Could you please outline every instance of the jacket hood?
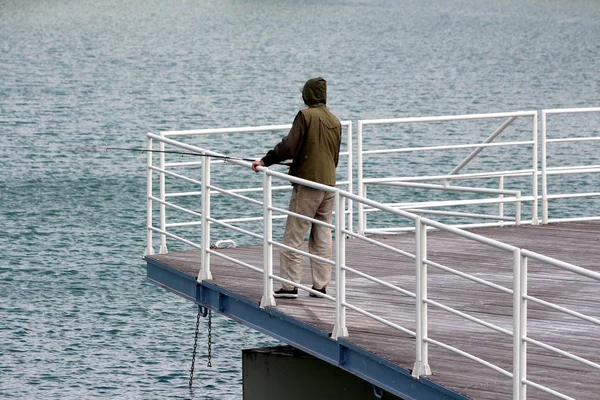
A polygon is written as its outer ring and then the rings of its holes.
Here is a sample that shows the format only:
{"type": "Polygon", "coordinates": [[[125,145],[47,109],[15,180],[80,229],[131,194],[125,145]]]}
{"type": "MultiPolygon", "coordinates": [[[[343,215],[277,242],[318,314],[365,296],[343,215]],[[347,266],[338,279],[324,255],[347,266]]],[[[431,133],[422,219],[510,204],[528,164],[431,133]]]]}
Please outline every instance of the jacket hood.
{"type": "Polygon", "coordinates": [[[306,82],[302,90],[302,94],[304,102],[307,106],[311,106],[319,103],[326,104],[326,100],[327,84],[326,80],[320,77],[310,79],[306,82]]]}

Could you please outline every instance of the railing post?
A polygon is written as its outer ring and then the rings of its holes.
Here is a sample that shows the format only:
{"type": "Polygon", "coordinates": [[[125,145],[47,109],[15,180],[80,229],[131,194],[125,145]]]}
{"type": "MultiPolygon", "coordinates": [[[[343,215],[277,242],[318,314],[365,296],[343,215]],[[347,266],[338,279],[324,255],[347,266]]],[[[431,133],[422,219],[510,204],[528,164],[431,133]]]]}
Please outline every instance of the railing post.
{"type": "Polygon", "coordinates": [[[427,257],[427,239],[426,226],[420,217],[415,220],[415,231],[416,249],[415,253],[416,275],[416,360],[412,372],[412,376],[416,378],[423,375],[431,375],[431,370],[428,361],[428,344],[425,339],[428,337],[428,332],[427,303],[425,302],[427,299],[427,265],[424,261],[427,257]]]}
{"type": "Polygon", "coordinates": [[[522,258],[520,249],[516,248],[513,252],[513,394],[513,400],[525,400],[521,397],[522,389],[522,379],[523,375],[522,366],[522,360],[524,360],[522,353],[523,349],[522,346],[523,342],[522,335],[522,303],[523,299],[522,284],[522,258]]]}
{"type": "Polygon", "coordinates": [[[208,186],[210,185],[210,157],[202,157],[201,199],[202,203],[201,218],[201,264],[198,279],[199,281],[212,279],[210,268],[210,254],[208,250],[210,247],[210,190],[208,186]]]}
{"type": "Polygon", "coordinates": [[[335,268],[336,290],[336,324],[331,335],[333,339],[349,336],[346,324],[346,312],[344,304],[346,300],[345,290],[346,286],[345,281],[345,251],[345,233],[343,232],[345,228],[345,213],[344,200],[341,196],[339,190],[336,190],[335,195],[335,241],[336,255],[335,268]]]}
{"type": "Polygon", "coordinates": [[[146,197],[147,203],[147,244],[145,249],[144,256],[152,255],[154,254],[153,243],[153,234],[152,230],[153,214],[153,203],[151,198],[153,193],[152,181],[153,175],[153,170],[151,169],[153,160],[152,155],[152,151],[153,143],[152,139],[148,136],[147,141],[147,199],[146,197]]]}
{"type": "Polygon", "coordinates": [[[265,169],[263,172],[263,223],[264,227],[263,240],[263,295],[261,300],[260,307],[264,308],[268,306],[276,306],[275,299],[273,293],[273,280],[271,277],[273,273],[273,256],[272,233],[272,194],[271,177],[265,169]]]}
{"type": "MultiPolygon", "coordinates": [[[[165,168],[165,144],[161,141],[159,144],[159,149],[160,153],[159,160],[159,166],[161,170],[159,182],[159,189],[161,202],[160,207],[160,228],[162,232],[166,231],[166,207],[164,203],[166,200],[165,173],[163,172],[165,168]]],[[[161,232],[160,241],[160,245],[159,254],[164,254],[168,252],[166,244],[166,235],[161,232]]]]}
{"type": "Polygon", "coordinates": [[[532,211],[532,225],[538,225],[539,223],[538,212],[539,214],[538,206],[539,202],[538,197],[538,142],[538,117],[537,112],[533,115],[532,128],[533,141],[532,156],[532,166],[533,170],[532,183],[532,194],[533,198],[532,211]]]}
{"type": "Polygon", "coordinates": [[[521,281],[520,290],[521,294],[519,299],[520,305],[520,339],[521,345],[520,349],[519,366],[520,376],[519,380],[520,386],[520,400],[526,400],[526,391],[527,385],[523,382],[527,377],[527,343],[525,339],[527,336],[527,308],[528,308],[526,296],[528,289],[528,261],[527,257],[521,257],[521,281]]]}
{"type": "MultiPolygon", "coordinates": [[[[498,211],[499,217],[503,217],[504,215],[504,204],[505,203],[501,202],[498,205],[498,211]]],[[[504,190],[504,176],[500,176],[499,179],[499,190],[504,190]]],[[[504,196],[503,194],[500,194],[499,197],[500,200],[503,200],[504,196]]],[[[500,226],[504,226],[504,221],[500,220],[500,226]]]]}
{"type": "MultiPolygon", "coordinates": [[[[363,183],[363,139],[363,126],[362,121],[358,121],[357,132],[357,175],[358,197],[365,197],[365,189],[363,183]]],[[[358,222],[358,235],[364,235],[365,228],[364,213],[364,205],[362,202],[358,202],[357,206],[358,222]]]]}
{"type": "MultiPolygon", "coordinates": [[[[348,156],[347,160],[348,166],[347,172],[348,178],[348,184],[347,188],[348,192],[353,193],[354,188],[353,187],[353,158],[352,154],[353,150],[353,142],[352,137],[353,133],[352,126],[352,122],[348,125],[347,134],[347,144],[348,156]]],[[[348,206],[347,208],[348,212],[347,229],[351,232],[353,232],[353,200],[344,198],[344,201],[347,201],[348,206]]]]}
{"type": "Polygon", "coordinates": [[[548,224],[548,197],[547,174],[547,112],[543,109],[541,112],[541,148],[541,158],[542,156],[541,164],[541,168],[542,202],[542,224],[548,224]]]}
{"type": "Polygon", "coordinates": [[[516,197],[518,201],[515,204],[515,213],[516,225],[519,226],[521,225],[522,217],[522,204],[520,199],[521,197],[521,193],[519,190],[516,196],[516,197]]]}

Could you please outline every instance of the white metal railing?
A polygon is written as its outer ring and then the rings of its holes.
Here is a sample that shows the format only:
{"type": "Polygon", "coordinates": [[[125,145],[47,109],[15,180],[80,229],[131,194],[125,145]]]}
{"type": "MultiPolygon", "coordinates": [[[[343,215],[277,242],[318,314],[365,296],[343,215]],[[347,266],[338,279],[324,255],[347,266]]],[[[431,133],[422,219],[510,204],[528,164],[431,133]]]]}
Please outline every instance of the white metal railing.
{"type": "MultiPolygon", "coordinates": [[[[537,111],[517,112],[427,117],[366,120],[359,120],[357,127],[357,186],[359,196],[367,196],[367,185],[382,185],[409,188],[425,189],[448,192],[465,192],[490,195],[495,197],[483,199],[415,202],[387,203],[393,207],[423,214],[493,220],[498,222],[479,224],[472,223],[468,225],[473,227],[490,225],[521,224],[521,203],[526,202],[533,202],[531,222],[537,225],[537,184],[537,143],[537,111]],[[464,144],[375,149],[365,149],[366,143],[364,132],[365,127],[376,125],[389,125],[435,123],[454,121],[478,121],[504,119],[503,123],[481,142],[464,144]],[[438,154],[461,149],[472,149],[470,153],[456,166],[447,173],[430,176],[400,176],[366,177],[364,171],[364,159],[368,156],[391,154],[407,155],[437,152],[438,154]],[[516,146],[531,148],[531,168],[461,174],[458,173],[485,149],[516,146]],[[531,120],[531,127],[528,140],[494,142],[517,118],[526,118],[531,120]],[[468,205],[489,205],[498,204],[498,215],[451,211],[444,208],[468,205]],[[521,196],[521,190],[508,190],[504,188],[506,178],[523,177],[530,177],[530,196],[521,196]],[[492,178],[498,180],[498,189],[453,185],[451,182],[492,178]],[[515,217],[504,216],[504,206],[507,202],[515,204],[515,217]],[[441,183],[434,184],[435,180],[441,183]]],[[[367,214],[378,211],[373,208],[365,208],[359,204],[358,209],[358,232],[383,232],[390,233],[413,229],[398,227],[394,228],[369,230],[367,226],[367,214]]],[[[390,170],[386,169],[384,173],[391,174],[390,170]]]]}
{"type": "MultiPolygon", "coordinates": [[[[153,254],[152,239],[152,232],[160,233],[160,241],[159,254],[168,253],[166,238],[170,237],[197,248],[201,248],[169,231],[170,228],[197,226],[206,226],[202,221],[202,215],[209,215],[211,210],[204,210],[197,212],[179,206],[168,199],[199,197],[203,207],[209,207],[208,202],[204,196],[210,196],[226,194],[245,201],[253,202],[246,194],[256,193],[260,194],[263,190],[262,186],[239,188],[228,190],[216,187],[208,187],[207,191],[202,191],[203,182],[210,182],[210,175],[201,177],[201,179],[187,177],[174,171],[180,168],[202,166],[206,160],[199,154],[198,160],[166,163],[165,145],[174,145],[180,149],[194,152],[197,147],[171,138],[194,138],[238,133],[243,134],[285,131],[291,129],[291,124],[277,125],[174,131],[161,132],[160,135],[148,134],[147,148],[148,152],[147,159],[148,166],[147,183],[147,225],[148,229],[146,255],[153,254]],[[167,192],[166,177],[187,182],[202,190],[189,190],[179,192],[167,192]],[[190,221],[176,222],[167,224],[166,217],[167,207],[177,210],[194,218],[190,221]],[[152,224],[153,213],[152,202],[159,203],[160,227],[156,228],[152,224]],[[154,196],[152,175],[155,171],[159,176],[159,197],[154,196]],[[159,166],[153,165],[152,152],[157,151],[159,159],[159,166]],[[158,142],[159,149],[153,149],[153,140],[158,142]]],[[[353,146],[352,122],[348,121],[341,121],[344,131],[343,139],[343,147],[340,153],[340,162],[345,159],[346,167],[342,179],[337,179],[336,186],[345,187],[349,192],[353,192],[353,155],[351,150],[353,146]]],[[[228,224],[263,221],[262,215],[248,218],[234,218],[220,222],[228,224]]],[[[352,230],[353,222],[353,207],[350,201],[345,215],[347,219],[346,223],[352,230]]],[[[283,191],[291,190],[290,184],[272,188],[272,190],[283,191]]],[[[224,163],[223,159],[206,162],[217,164],[224,163]]],[[[206,156],[217,155],[217,153],[206,150],[206,156]]],[[[230,160],[237,160],[241,159],[232,156],[230,160]]],[[[286,216],[278,216],[280,220],[286,216]]]]}
{"type": "MultiPolygon", "coordinates": [[[[526,387],[530,386],[562,399],[571,399],[566,395],[527,378],[527,344],[534,345],[579,362],[596,370],[600,370],[600,365],[584,357],[560,349],[531,337],[527,329],[527,303],[532,302],[597,325],[600,321],[595,317],[581,313],[528,294],[528,258],[600,282],[600,274],[589,270],[500,242],[400,209],[396,204],[384,204],[351,192],[302,180],[268,168],[260,168],[263,174],[261,187],[233,190],[222,187],[211,181],[211,169],[215,166],[222,169],[226,164],[212,161],[207,157],[201,157],[200,162],[191,162],[192,166],[201,166],[201,180],[168,170],[161,152],[159,168],[153,165],[153,156],[148,153],[148,209],[146,254],[153,254],[152,236],[154,232],[161,235],[160,251],[166,251],[166,236],[201,250],[201,262],[198,280],[211,279],[211,257],[218,257],[261,274],[263,283],[261,307],[274,306],[273,281],[291,283],[306,291],[317,294],[310,287],[287,281],[273,273],[273,252],[275,248],[290,248],[273,239],[273,222],[282,217],[293,215],[330,227],[335,235],[334,258],[329,260],[298,250],[301,255],[328,263],[334,267],[335,295],[323,295],[326,299],[335,302],[335,323],[332,333],[332,339],[348,336],[346,313],[349,309],[399,331],[415,337],[415,359],[413,373],[415,377],[430,374],[428,345],[432,344],[477,362],[511,379],[513,383],[513,399],[526,400],[526,387]],[[507,253],[512,260],[513,278],[512,289],[428,259],[427,236],[430,227],[507,253]],[[428,268],[435,268],[512,296],[512,328],[508,329],[429,298],[428,268]],[[471,353],[430,337],[428,327],[436,322],[428,319],[428,307],[434,307],[512,338],[513,344],[511,372],[471,353]],[[346,238],[363,241],[388,251],[415,263],[415,287],[406,288],[361,271],[346,260],[346,238]],[[400,295],[415,299],[414,316],[414,328],[388,319],[378,312],[364,309],[347,299],[346,273],[350,273],[392,290],[400,295]],[[351,213],[348,209],[355,202],[361,208],[370,208],[407,221],[415,227],[415,252],[409,252],[366,236],[364,231],[355,232],[351,227],[351,213]],[[274,186],[273,180],[296,183],[335,193],[335,218],[331,224],[298,215],[273,204],[273,192],[277,188],[290,186],[274,186]],[[211,249],[211,228],[218,226],[263,242],[262,265],[253,265],[211,249]],[[224,218],[228,214],[222,210],[211,210],[212,198],[218,195],[231,197],[246,202],[248,207],[261,209],[262,232],[245,229],[234,224],[252,221],[256,218],[224,218]],[[165,210],[168,206],[199,219],[202,232],[200,243],[173,233],[167,229],[178,224],[167,224],[165,210]],[[176,193],[174,197],[201,195],[202,209],[200,213],[172,203],[164,187],[166,176],[192,185],[194,190],[176,193]],[[158,203],[161,211],[159,228],[153,226],[153,202],[158,203]],[[159,173],[160,197],[153,195],[153,176],[159,173]],[[258,199],[247,196],[257,190],[262,193],[262,198],[258,199]]],[[[175,134],[148,134],[148,150],[153,150],[153,143],[158,141],[161,151],[168,145],[200,154],[223,156],[223,154],[172,139],[175,134]]],[[[254,175],[248,162],[232,159],[227,162],[241,174],[254,175]]],[[[479,190],[483,193],[517,196],[517,193],[479,190]]],[[[532,171],[512,171],[513,176],[520,174],[531,175],[532,171]]],[[[204,130],[199,132],[223,133],[231,130],[204,130]]],[[[351,188],[351,168],[348,176],[351,188]]],[[[184,137],[185,132],[176,132],[184,137]]]]}
{"type": "MultiPolygon", "coordinates": [[[[596,197],[600,196],[600,192],[557,194],[550,195],[548,192],[548,177],[552,175],[557,176],[579,174],[596,174],[600,173],[600,165],[584,165],[548,167],[548,147],[554,144],[575,143],[584,143],[588,142],[593,145],[598,145],[594,142],[600,141],[600,129],[595,136],[579,137],[548,138],[548,116],[553,115],[558,115],[590,113],[600,113],[600,107],[593,108],[551,109],[541,110],[541,134],[542,154],[541,158],[542,202],[542,222],[546,224],[550,222],[581,220],[582,219],[587,220],[591,219],[590,217],[576,218],[556,218],[550,219],[548,213],[548,208],[549,200],[556,199],[590,197],[596,197]]],[[[577,162],[577,159],[569,158],[568,161],[577,162]]]]}

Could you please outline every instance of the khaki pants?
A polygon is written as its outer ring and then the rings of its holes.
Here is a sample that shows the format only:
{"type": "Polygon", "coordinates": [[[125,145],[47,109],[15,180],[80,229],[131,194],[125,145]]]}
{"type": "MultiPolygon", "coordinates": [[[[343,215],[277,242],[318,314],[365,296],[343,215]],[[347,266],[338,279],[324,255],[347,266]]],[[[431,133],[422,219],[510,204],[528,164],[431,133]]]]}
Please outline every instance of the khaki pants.
{"type": "MultiPolygon", "coordinates": [[[[303,243],[307,230],[311,227],[309,242],[309,253],[325,258],[332,259],[332,246],[331,229],[293,216],[288,216],[283,240],[283,244],[296,249],[300,248],[303,243]]],[[[291,196],[289,210],[296,213],[329,223],[331,222],[335,196],[334,192],[327,192],[300,185],[295,185],[291,196]]],[[[294,282],[300,283],[302,276],[302,267],[303,255],[280,248],[280,276],[294,282]]],[[[331,277],[331,265],[319,261],[311,258],[310,263],[312,274],[312,284],[317,289],[322,289],[329,284],[331,277]]],[[[294,287],[287,284],[282,284],[283,289],[290,290],[294,287]]]]}

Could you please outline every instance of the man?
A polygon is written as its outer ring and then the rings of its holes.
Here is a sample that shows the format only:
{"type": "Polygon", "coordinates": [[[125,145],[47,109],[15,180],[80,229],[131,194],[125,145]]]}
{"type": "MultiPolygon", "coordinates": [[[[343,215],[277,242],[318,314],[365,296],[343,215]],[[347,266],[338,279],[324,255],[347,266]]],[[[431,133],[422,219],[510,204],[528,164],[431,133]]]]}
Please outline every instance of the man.
{"type": "MultiPolygon", "coordinates": [[[[261,159],[253,162],[252,168],[256,173],[259,166],[268,166],[292,158],[289,174],[304,179],[334,187],[336,180],[336,168],[338,163],[342,131],[340,121],[326,108],[326,81],[319,77],[308,80],[302,90],[303,101],[309,107],[299,111],[287,136],[261,159]]],[[[310,226],[309,253],[331,260],[332,252],[331,229],[293,216],[288,216],[283,240],[283,244],[298,250],[310,226]]],[[[292,212],[330,223],[334,206],[334,193],[315,189],[302,185],[294,184],[289,207],[292,212]]],[[[302,255],[292,251],[280,249],[280,277],[299,284],[302,276],[302,255]]],[[[331,278],[331,265],[311,258],[310,262],[312,274],[313,289],[324,294],[331,278]]],[[[275,297],[298,298],[298,287],[284,283],[281,288],[273,293],[275,297]]]]}

